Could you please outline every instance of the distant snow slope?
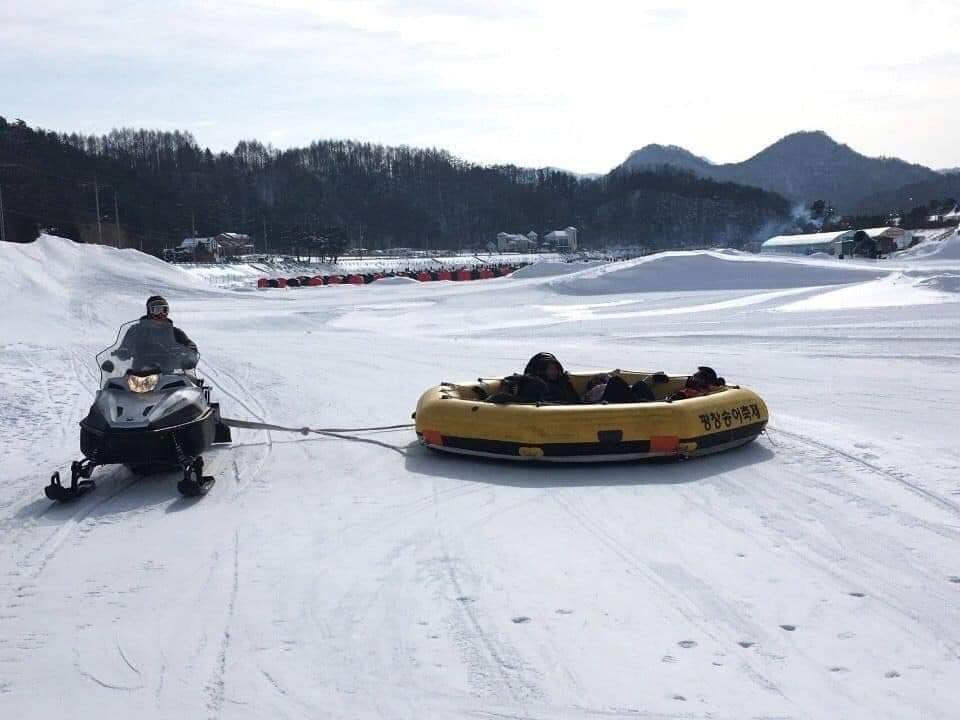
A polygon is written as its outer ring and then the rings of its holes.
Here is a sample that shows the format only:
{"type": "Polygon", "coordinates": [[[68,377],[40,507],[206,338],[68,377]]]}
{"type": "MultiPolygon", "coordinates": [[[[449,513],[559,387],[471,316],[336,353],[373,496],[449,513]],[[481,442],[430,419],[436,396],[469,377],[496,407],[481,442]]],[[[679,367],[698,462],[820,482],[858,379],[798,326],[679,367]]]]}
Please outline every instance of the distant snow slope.
{"type": "Polygon", "coordinates": [[[960,260],[960,232],[955,232],[939,242],[927,242],[919,244],[899,254],[905,258],[929,260],[960,260]]]}
{"type": "Polygon", "coordinates": [[[549,285],[559,293],[582,295],[617,294],[635,292],[697,291],[794,288],[844,284],[872,279],[887,273],[886,268],[841,263],[834,259],[823,261],[754,255],[735,254],[713,251],[665,252],[625,262],[609,264],[557,279],[549,285]]]}
{"type": "Polygon", "coordinates": [[[509,276],[514,279],[523,279],[549,277],[577,272],[604,264],[606,264],[600,261],[576,262],[571,263],[556,261],[540,261],[519,269],[509,276]]]}
{"type": "Polygon", "coordinates": [[[102,245],[84,245],[50,235],[43,235],[31,244],[0,243],[0,280],[3,296],[4,325],[11,336],[26,340],[30,338],[49,339],[51,328],[60,328],[65,317],[73,320],[73,333],[86,333],[93,324],[101,328],[114,326],[118,311],[129,317],[139,317],[145,310],[145,298],[153,294],[162,294],[172,301],[182,297],[205,297],[217,294],[210,287],[162,260],[132,249],[121,250],[102,245]]]}
{"type": "Polygon", "coordinates": [[[266,293],[224,291],[138,253],[45,239],[31,246],[0,245],[0,468],[0,718],[727,718],[954,719],[960,702],[960,455],[955,433],[960,394],[960,261],[859,261],[766,259],[720,253],[673,253],[551,277],[464,283],[413,283],[266,293]],[[543,468],[436,456],[420,448],[410,430],[360,434],[358,442],[271,431],[236,430],[233,446],[209,453],[207,466],[219,482],[200,502],[178,498],[172,473],[138,479],[122,467],[97,469],[98,490],[72,505],[52,506],[41,493],[50,473],[77,457],[78,427],[99,383],[92,356],[154,291],[171,299],[174,321],[201,345],[201,371],[227,416],[298,426],[348,427],[406,423],[421,391],[442,381],[510,373],[538,350],[554,351],[569,369],[628,368],[684,372],[704,363],[760,393],[771,407],[771,433],[744,449],[687,462],[543,468]]]}

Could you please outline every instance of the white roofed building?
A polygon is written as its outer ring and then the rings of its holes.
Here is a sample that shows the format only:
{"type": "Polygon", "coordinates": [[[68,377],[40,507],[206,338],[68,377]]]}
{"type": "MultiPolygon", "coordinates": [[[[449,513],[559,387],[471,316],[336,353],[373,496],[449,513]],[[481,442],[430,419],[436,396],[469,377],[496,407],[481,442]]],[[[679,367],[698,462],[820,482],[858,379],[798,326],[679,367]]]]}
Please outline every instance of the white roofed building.
{"type": "Polygon", "coordinates": [[[820,252],[834,255],[842,253],[844,244],[852,244],[856,232],[852,230],[834,232],[788,235],[782,235],[771,238],[762,243],[760,250],[762,254],[771,253],[809,255],[820,252]]]}
{"type": "Polygon", "coordinates": [[[576,250],[578,246],[578,232],[576,228],[571,226],[563,230],[557,230],[547,233],[544,238],[547,243],[555,247],[557,251],[564,252],[571,252],[576,250]]]}
{"type": "Polygon", "coordinates": [[[226,232],[213,237],[195,237],[183,239],[177,251],[180,254],[189,253],[196,259],[219,259],[224,257],[250,254],[254,252],[254,244],[248,235],[238,233],[226,232]]]}
{"type": "Polygon", "coordinates": [[[530,235],[514,234],[500,232],[497,236],[497,249],[501,252],[524,252],[536,246],[536,234],[531,232],[530,235]]]}

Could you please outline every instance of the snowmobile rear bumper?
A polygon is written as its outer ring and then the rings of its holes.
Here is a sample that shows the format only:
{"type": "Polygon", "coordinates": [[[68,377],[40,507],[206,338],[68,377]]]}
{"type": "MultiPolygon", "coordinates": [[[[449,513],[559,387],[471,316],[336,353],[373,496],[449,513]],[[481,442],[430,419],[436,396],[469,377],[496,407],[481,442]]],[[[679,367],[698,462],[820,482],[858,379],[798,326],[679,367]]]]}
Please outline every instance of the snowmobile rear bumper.
{"type": "Polygon", "coordinates": [[[182,425],[160,429],[134,429],[112,428],[100,431],[81,420],[81,451],[86,458],[95,458],[97,464],[143,464],[154,463],[182,465],[184,460],[196,458],[214,443],[217,437],[217,419],[213,409],[209,407],[203,415],[182,425]]]}

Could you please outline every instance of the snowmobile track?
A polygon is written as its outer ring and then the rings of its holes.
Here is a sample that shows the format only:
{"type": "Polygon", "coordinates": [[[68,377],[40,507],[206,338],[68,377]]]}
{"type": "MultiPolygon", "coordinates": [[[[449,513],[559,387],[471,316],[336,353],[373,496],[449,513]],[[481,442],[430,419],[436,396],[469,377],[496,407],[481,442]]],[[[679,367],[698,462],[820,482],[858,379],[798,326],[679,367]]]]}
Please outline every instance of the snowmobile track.
{"type": "MultiPolygon", "coordinates": [[[[746,620],[724,603],[726,619],[735,625],[725,639],[717,635],[700,612],[701,608],[686,595],[674,589],[671,583],[650,567],[596,522],[564,500],[557,494],[551,494],[551,499],[585,530],[632,569],[640,573],[659,593],[664,598],[669,600],[663,606],[674,609],[690,624],[721,647],[732,647],[739,640],[746,636],[758,636],[759,632],[751,622],[746,620]],[[698,612],[693,612],[688,608],[693,604],[698,612]]],[[[759,687],[785,697],[777,685],[750,665],[744,654],[738,652],[743,670],[759,687]]]]}
{"type": "Polygon", "coordinates": [[[960,519],[960,505],[929,490],[913,482],[902,475],[882,468],[853,454],[804,434],[788,431],[778,427],[772,427],[774,431],[796,440],[842,457],[848,461],[885,478],[901,485],[915,494],[944,509],[960,519]]]}

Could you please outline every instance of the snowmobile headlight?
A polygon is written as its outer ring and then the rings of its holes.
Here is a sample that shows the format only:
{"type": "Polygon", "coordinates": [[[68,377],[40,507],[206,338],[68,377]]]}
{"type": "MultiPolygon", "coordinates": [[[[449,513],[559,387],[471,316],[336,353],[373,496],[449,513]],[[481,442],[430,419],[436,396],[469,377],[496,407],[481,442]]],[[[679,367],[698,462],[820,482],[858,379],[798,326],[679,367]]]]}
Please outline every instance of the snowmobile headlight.
{"type": "Polygon", "coordinates": [[[147,376],[127,375],[127,381],[128,387],[132,392],[139,393],[145,393],[153,391],[156,387],[159,379],[159,374],[145,375],[147,376]]]}

